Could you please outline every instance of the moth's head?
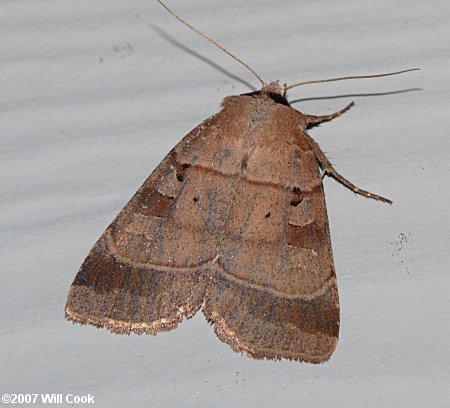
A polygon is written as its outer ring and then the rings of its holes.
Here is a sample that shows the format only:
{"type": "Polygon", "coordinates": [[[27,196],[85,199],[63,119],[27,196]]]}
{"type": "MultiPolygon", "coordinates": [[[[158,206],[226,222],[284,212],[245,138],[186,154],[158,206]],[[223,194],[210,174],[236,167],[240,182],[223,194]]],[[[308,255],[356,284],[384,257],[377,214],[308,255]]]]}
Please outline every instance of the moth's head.
{"type": "Polygon", "coordinates": [[[276,101],[285,105],[289,105],[285,95],[286,95],[286,86],[281,87],[278,80],[269,83],[263,82],[263,86],[259,92],[267,95],[272,99],[276,101]]]}
{"type": "Polygon", "coordinates": [[[279,85],[279,81],[278,80],[273,82],[267,83],[263,83],[263,85],[261,91],[262,93],[278,95],[280,97],[284,97],[286,93],[285,89],[279,85]]]}

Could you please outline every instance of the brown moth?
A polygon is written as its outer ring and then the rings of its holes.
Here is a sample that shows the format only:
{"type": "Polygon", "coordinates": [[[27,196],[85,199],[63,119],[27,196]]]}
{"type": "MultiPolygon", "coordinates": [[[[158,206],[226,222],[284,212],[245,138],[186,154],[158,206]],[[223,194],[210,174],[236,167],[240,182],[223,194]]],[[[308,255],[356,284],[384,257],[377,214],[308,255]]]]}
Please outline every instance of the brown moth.
{"type": "MultiPolygon", "coordinates": [[[[263,84],[260,91],[225,98],[220,112],[206,120],[189,133],[163,160],[94,245],[80,269],[70,289],[65,310],[66,318],[74,322],[104,327],[117,334],[142,333],[154,334],[173,329],[185,318],[190,318],[201,308],[220,339],[236,350],[257,359],[289,359],[317,363],[328,360],[337,346],[339,328],[339,302],[322,179],[323,174],[329,175],[357,194],[387,203],[392,201],[358,188],[336,172],[316,142],[306,133],[307,129],[338,117],[349,109],[353,103],[338,112],[323,116],[306,115],[291,107],[286,98],[286,90],[304,83],[281,87],[278,82],[266,83],[246,64],[225,50],[229,54],[250,69],[263,84]]],[[[222,49],[220,45],[175,15],[179,20],[222,49]]]]}

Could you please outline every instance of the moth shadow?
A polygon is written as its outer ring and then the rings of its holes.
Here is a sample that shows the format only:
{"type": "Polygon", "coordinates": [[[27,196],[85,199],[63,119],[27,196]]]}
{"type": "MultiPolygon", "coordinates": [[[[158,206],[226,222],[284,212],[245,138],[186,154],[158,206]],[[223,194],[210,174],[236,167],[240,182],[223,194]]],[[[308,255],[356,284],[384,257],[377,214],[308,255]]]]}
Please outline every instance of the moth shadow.
{"type": "Polygon", "coordinates": [[[233,80],[239,82],[247,87],[253,91],[257,91],[258,89],[248,82],[226,70],[216,63],[192,49],[181,43],[165,31],[159,27],[150,24],[149,27],[155,31],[159,35],[170,43],[175,46],[198,59],[203,62],[204,62],[221,73],[233,80]]]}
{"type": "Polygon", "coordinates": [[[375,93],[370,93],[348,94],[344,94],[329,96],[315,97],[299,98],[288,102],[291,104],[310,101],[325,100],[329,100],[347,98],[354,98],[369,97],[382,96],[400,94],[410,92],[420,91],[424,89],[421,88],[410,88],[406,89],[375,93]]]}

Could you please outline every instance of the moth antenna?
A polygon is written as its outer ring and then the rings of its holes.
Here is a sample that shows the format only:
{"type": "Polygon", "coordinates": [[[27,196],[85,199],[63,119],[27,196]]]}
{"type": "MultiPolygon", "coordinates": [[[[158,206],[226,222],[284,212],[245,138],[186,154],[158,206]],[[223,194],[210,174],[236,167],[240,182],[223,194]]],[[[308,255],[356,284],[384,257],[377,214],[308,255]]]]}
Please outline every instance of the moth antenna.
{"type": "Polygon", "coordinates": [[[257,74],[255,70],[254,70],[246,63],[241,59],[229,51],[219,43],[215,40],[199,30],[173,12],[173,11],[160,0],[156,1],[161,4],[166,10],[178,20],[189,28],[193,31],[207,40],[213,44],[231,57],[238,62],[244,66],[257,77],[263,86],[267,83],[261,78],[261,76],[257,74]]]}
{"type": "Polygon", "coordinates": [[[395,72],[378,74],[370,75],[355,76],[341,77],[327,79],[317,80],[312,80],[300,82],[287,86],[286,84],[284,87],[285,94],[288,90],[301,85],[317,83],[331,82],[343,80],[355,79],[359,79],[374,78],[387,76],[396,75],[412,71],[420,70],[420,68],[412,68],[414,69],[409,69],[395,72]]]}

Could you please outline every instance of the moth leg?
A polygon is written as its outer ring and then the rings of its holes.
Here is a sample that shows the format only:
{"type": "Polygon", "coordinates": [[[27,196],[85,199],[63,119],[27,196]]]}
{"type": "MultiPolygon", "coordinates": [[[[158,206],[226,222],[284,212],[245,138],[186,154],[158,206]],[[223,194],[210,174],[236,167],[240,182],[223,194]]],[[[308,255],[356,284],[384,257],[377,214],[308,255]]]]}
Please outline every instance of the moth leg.
{"type": "Polygon", "coordinates": [[[392,205],[392,201],[386,198],[381,196],[361,189],[357,187],[337,172],[332,165],[323,152],[318,144],[308,135],[304,132],[307,141],[315,156],[326,175],[328,175],[332,177],[355,193],[363,196],[369,198],[387,203],[392,205]]]}
{"type": "Polygon", "coordinates": [[[354,106],[354,102],[351,102],[351,103],[342,109],[336,112],[326,115],[319,116],[311,115],[306,115],[306,128],[309,129],[320,124],[324,122],[331,121],[331,120],[340,116],[346,112],[353,106],[354,106]]]}

